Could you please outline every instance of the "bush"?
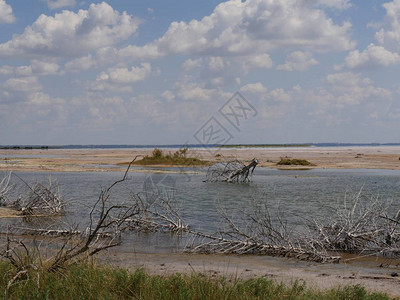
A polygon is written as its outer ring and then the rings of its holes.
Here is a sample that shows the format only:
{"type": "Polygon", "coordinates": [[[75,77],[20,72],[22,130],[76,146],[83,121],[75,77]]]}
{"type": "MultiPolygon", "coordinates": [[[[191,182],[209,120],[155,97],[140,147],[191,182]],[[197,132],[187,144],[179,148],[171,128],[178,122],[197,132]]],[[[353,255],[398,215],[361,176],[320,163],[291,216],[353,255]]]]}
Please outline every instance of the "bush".
{"type": "Polygon", "coordinates": [[[163,153],[162,150],[158,149],[160,148],[155,148],[152,153],[152,157],[155,158],[161,158],[163,157],[163,153]]]}
{"type": "Polygon", "coordinates": [[[303,159],[294,159],[284,158],[280,158],[280,161],[276,164],[279,165],[296,165],[309,166],[313,165],[312,163],[307,160],[303,159]]]}

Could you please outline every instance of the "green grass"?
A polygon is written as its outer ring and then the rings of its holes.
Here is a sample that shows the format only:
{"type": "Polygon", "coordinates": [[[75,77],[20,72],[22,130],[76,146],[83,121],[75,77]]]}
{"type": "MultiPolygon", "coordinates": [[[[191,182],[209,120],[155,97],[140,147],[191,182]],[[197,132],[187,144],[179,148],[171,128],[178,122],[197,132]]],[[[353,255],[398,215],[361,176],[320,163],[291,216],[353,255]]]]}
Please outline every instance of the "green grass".
{"type": "Polygon", "coordinates": [[[159,158],[149,157],[151,156],[145,156],[143,159],[133,163],[136,165],[172,165],[193,166],[204,166],[209,164],[209,162],[195,158],[179,158],[181,157],[176,158],[171,156],[167,156],[159,158]]]}
{"type": "Polygon", "coordinates": [[[146,156],[142,159],[133,163],[136,165],[143,165],[147,166],[152,165],[169,165],[174,166],[172,165],[187,166],[203,166],[211,164],[209,161],[201,160],[197,158],[191,157],[187,157],[187,148],[180,149],[174,153],[169,153],[165,154],[161,149],[155,148],[153,151],[151,156],[146,156]]]}
{"type": "Polygon", "coordinates": [[[313,164],[307,160],[303,159],[297,159],[281,158],[279,162],[277,162],[277,165],[297,165],[308,166],[312,166],[313,164]]]}
{"type": "MultiPolygon", "coordinates": [[[[229,279],[224,277],[214,278],[203,274],[186,275],[178,274],[166,276],[149,275],[140,269],[130,272],[125,269],[102,267],[89,263],[80,263],[82,264],[68,266],[61,271],[56,273],[46,272],[39,273],[39,278],[35,272],[29,273],[27,277],[15,282],[9,290],[9,299],[141,299],[277,299],[347,299],[351,300],[362,299],[390,299],[385,294],[368,292],[362,287],[358,285],[339,288],[323,291],[308,288],[304,283],[295,282],[291,285],[285,285],[269,279],[261,278],[247,280],[229,279]]],[[[15,276],[15,272],[10,264],[5,262],[0,262],[0,280],[1,298],[9,280],[15,276]]]]}

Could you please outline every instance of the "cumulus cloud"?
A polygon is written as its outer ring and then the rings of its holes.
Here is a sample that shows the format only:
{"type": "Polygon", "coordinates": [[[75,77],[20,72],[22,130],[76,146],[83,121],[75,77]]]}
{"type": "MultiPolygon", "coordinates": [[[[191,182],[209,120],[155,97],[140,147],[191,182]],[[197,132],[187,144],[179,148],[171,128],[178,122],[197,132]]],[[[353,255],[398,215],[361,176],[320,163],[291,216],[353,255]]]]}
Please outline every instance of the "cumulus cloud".
{"type": "Polygon", "coordinates": [[[344,10],[350,8],[352,5],[350,1],[351,0],[317,0],[317,3],[320,5],[337,9],[342,10],[344,10]]]}
{"type": "Polygon", "coordinates": [[[103,47],[112,45],[131,36],[137,29],[140,22],[129,15],[126,12],[120,13],[112,8],[109,4],[103,2],[99,4],[91,4],[88,10],[80,10],[76,13],[65,10],[60,13],[56,13],[54,17],[42,15],[30,26],[26,27],[24,32],[19,35],[14,35],[12,39],[6,43],[0,44],[0,57],[41,57],[45,56],[60,57],[78,57],[90,51],[103,47]]]}
{"type": "Polygon", "coordinates": [[[273,67],[274,64],[271,58],[267,53],[262,53],[264,54],[252,55],[242,58],[238,58],[243,62],[244,66],[244,70],[248,70],[256,68],[264,68],[268,69],[273,67]]]}
{"type": "Polygon", "coordinates": [[[38,78],[34,76],[28,76],[30,77],[10,78],[3,83],[3,88],[4,88],[11,91],[18,92],[25,92],[29,93],[32,92],[36,92],[42,90],[42,87],[38,80],[38,78]]]}
{"type": "Polygon", "coordinates": [[[357,50],[351,51],[345,60],[346,67],[353,68],[371,67],[380,66],[388,66],[396,64],[400,62],[400,58],[399,54],[387,50],[381,46],[377,46],[371,43],[365,50],[361,52],[357,50]]]}
{"type": "Polygon", "coordinates": [[[21,76],[28,76],[32,75],[32,67],[30,66],[13,66],[5,65],[0,67],[0,74],[3,75],[9,75],[16,76],[14,75],[21,76]]]}
{"type": "Polygon", "coordinates": [[[23,76],[40,75],[52,75],[57,74],[59,69],[59,64],[47,61],[43,61],[35,59],[31,61],[31,65],[19,66],[13,66],[5,65],[0,67],[0,74],[3,75],[23,76]]]}
{"type": "Polygon", "coordinates": [[[332,19],[328,18],[322,10],[315,7],[311,1],[299,0],[266,1],[262,0],[250,0],[243,2],[239,0],[230,0],[218,5],[211,14],[200,20],[193,20],[189,22],[173,22],[163,36],[144,47],[130,46],[120,50],[120,54],[140,59],[165,55],[178,54],[217,56],[259,54],[282,47],[291,47],[311,49],[318,51],[339,51],[352,49],[354,45],[349,36],[350,23],[346,22],[340,25],[334,23],[332,19]]]}
{"type": "Polygon", "coordinates": [[[277,67],[278,70],[293,71],[303,71],[314,65],[318,64],[319,63],[315,60],[310,52],[295,51],[290,54],[286,59],[286,63],[278,66],[277,67]]]}
{"type": "Polygon", "coordinates": [[[69,6],[74,6],[76,5],[76,1],[74,0],[47,0],[47,4],[50,9],[56,9],[69,6]]]}
{"type": "Polygon", "coordinates": [[[95,59],[93,58],[91,54],[89,54],[89,55],[75,59],[70,61],[65,64],[65,70],[75,72],[87,70],[91,68],[97,64],[95,59]]]}
{"type": "Polygon", "coordinates": [[[389,49],[400,49],[400,0],[393,0],[393,1],[382,4],[386,11],[385,19],[379,31],[374,35],[380,44],[385,45],[389,49]]]}
{"type": "Polygon", "coordinates": [[[378,98],[385,99],[389,99],[391,95],[390,91],[379,87],[375,87],[371,79],[362,77],[358,72],[357,74],[350,72],[344,72],[342,73],[329,74],[326,78],[327,82],[330,84],[331,92],[335,97],[335,101],[338,107],[344,107],[348,105],[357,105],[368,99],[373,99],[374,102],[378,98]]]}
{"type": "Polygon", "coordinates": [[[52,75],[57,74],[59,69],[59,65],[56,63],[54,63],[47,61],[38,60],[34,59],[31,63],[32,71],[34,74],[41,75],[52,75]]]}
{"type": "Polygon", "coordinates": [[[192,70],[192,69],[200,67],[202,64],[203,60],[202,58],[199,58],[195,59],[188,59],[184,62],[182,66],[183,70],[188,71],[192,70]]]}
{"type": "Polygon", "coordinates": [[[7,4],[5,0],[0,0],[0,24],[3,23],[13,23],[15,22],[15,18],[12,11],[12,7],[8,4],[7,4]]]}
{"type": "Polygon", "coordinates": [[[263,84],[258,82],[259,83],[248,84],[244,86],[239,90],[243,92],[258,93],[260,94],[265,93],[263,94],[267,93],[268,89],[263,84]]]}
{"type": "Polygon", "coordinates": [[[151,63],[142,63],[140,67],[132,66],[130,70],[127,68],[108,68],[107,72],[103,72],[97,77],[96,81],[108,81],[112,83],[124,84],[137,82],[143,80],[149,76],[151,72],[151,63]]]}

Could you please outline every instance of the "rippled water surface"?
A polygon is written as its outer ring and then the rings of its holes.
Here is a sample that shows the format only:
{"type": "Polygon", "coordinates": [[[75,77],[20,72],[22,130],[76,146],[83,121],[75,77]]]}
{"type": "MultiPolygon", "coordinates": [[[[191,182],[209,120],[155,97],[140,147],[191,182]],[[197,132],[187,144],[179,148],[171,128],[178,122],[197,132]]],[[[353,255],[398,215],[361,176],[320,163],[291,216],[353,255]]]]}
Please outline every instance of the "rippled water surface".
{"type": "MultiPolygon", "coordinates": [[[[250,210],[254,202],[267,202],[271,210],[279,208],[291,226],[303,219],[330,217],[338,205],[342,205],[345,197],[349,198],[362,189],[364,202],[369,197],[378,197],[384,201],[390,202],[394,214],[400,207],[400,171],[386,170],[358,170],[317,169],[306,171],[286,171],[264,168],[257,168],[254,173],[251,183],[242,184],[224,183],[204,183],[205,171],[200,174],[174,174],[130,173],[127,180],[112,191],[112,198],[129,201],[131,193],[138,193],[152,201],[150,192],[157,192],[169,196],[179,209],[184,220],[193,228],[213,233],[220,225],[219,209],[224,208],[232,216],[237,219],[246,211],[250,210]]],[[[69,173],[34,173],[14,172],[28,183],[45,182],[51,177],[58,180],[62,194],[68,203],[66,216],[57,220],[60,224],[71,223],[85,226],[90,208],[98,198],[101,188],[106,187],[123,176],[123,172],[69,173]]],[[[122,251],[139,251],[159,252],[178,251],[187,241],[165,234],[148,233],[148,234],[131,234],[126,236],[122,247],[122,251]]],[[[21,219],[4,219],[0,221],[3,229],[8,225],[16,226],[23,222],[21,219]]],[[[17,193],[23,193],[24,183],[14,175],[13,182],[20,188],[17,193]]],[[[55,220],[36,220],[33,225],[41,227],[55,220]]],[[[6,174],[0,172],[0,179],[6,174]]]]}

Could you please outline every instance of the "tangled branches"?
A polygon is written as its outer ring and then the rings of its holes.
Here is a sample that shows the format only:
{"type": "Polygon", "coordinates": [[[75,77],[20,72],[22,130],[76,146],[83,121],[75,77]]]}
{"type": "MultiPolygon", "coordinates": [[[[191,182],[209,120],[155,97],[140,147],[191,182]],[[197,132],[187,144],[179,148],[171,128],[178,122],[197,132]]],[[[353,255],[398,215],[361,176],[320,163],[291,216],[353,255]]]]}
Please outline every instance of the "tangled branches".
{"type": "Polygon", "coordinates": [[[63,213],[65,204],[60,194],[58,183],[53,181],[50,177],[49,181],[48,186],[38,183],[32,187],[28,185],[30,192],[27,199],[25,204],[20,208],[24,215],[55,215],[63,213]]]}
{"type": "Polygon", "coordinates": [[[383,203],[378,197],[368,197],[360,191],[348,203],[346,197],[342,208],[336,210],[336,214],[333,219],[326,221],[320,221],[316,220],[311,224],[310,229],[313,234],[310,242],[317,248],[323,248],[332,251],[359,253],[393,255],[398,256],[400,252],[400,210],[391,217],[389,213],[391,206],[383,203]]]}
{"type": "MultiPolygon", "coordinates": [[[[110,199],[112,189],[121,182],[125,181],[131,164],[136,160],[136,157],[129,165],[122,179],[115,182],[105,189],[102,189],[98,199],[90,211],[89,218],[89,224],[85,232],[81,232],[75,229],[65,230],[30,229],[38,234],[49,235],[56,237],[61,237],[55,254],[50,257],[44,264],[41,258],[33,263],[30,248],[21,240],[14,240],[8,237],[11,235],[7,233],[7,242],[6,249],[1,255],[9,260],[16,268],[18,272],[26,270],[33,266],[37,269],[44,269],[47,271],[55,271],[62,267],[68,262],[72,261],[76,258],[92,256],[101,251],[121,244],[121,229],[126,220],[139,213],[136,204],[126,203],[113,203],[110,199]],[[30,261],[28,265],[26,261],[30,261]]],[[[31,191],[31,203],[35,203],[46,200],[46,205],[49,198],[53,199],[51,195],[46,192],[50,189],[43,189],[41,185],[36,185],[31,191]]],[[[54,243],[53,248],[58,240],[53,240],[54,243]]],[[[29,230],[29,228],[23,228],[24,231],[29,230]]]]}
{"type": "Polygon", "coordinates": [[[206,179],[207,182],[225,181],[228,182],[246,182],[250,180],[249,175],[253,173],[254,170],[258,163],[258,160],[255,158],[247,165],[237,160],[225,162],[221,162],[210,166],[207,172],[206,179]]]}
{"type": "Polygon", "coordinates": [[[325,263],[328,262],[334,263],[339,262],[340,257],[327,254],[327,252],[321,249],[317,250],[303,242],[303,238],[298,232],[293,233],[284,220],[278,209],[274,215],[271,214],[267,204],[253,203],[252,211],[245,213],[243,217],[246,221],[246,223],[234,221],[223,209],[220,213],[224,220],[225,227],[220,229],[217,234],[210,235],[199,232],[192,232],[201,242],[195,241],[185,250],[190,253],[198,253],[243,254],[251,254],[277,256],[294,257],[298,259],[325,263]],[[293,236],[297,236],[296,240],[293,236]]]}
{"type": "Polygon", "coordinates": [[[133,198],[138,208],[138,214],[133,218],[127,220],[127,228],[130,230],[142,232],[155,231],[159,230],[177,233],[188,231],[189,227],[178,213],[177,209],[173,207],[171,199],[165,198],[160,198],[151,205],[143,201],[139,195],[134,195],[133,198]]]}
{"type": "Polygon", "coordinates": [[[0,182],[0,206],[5,205],[7,201],[7,196],[11,189],[10,180],[11,176],[11,172],[10,171],[0,182]]]}

